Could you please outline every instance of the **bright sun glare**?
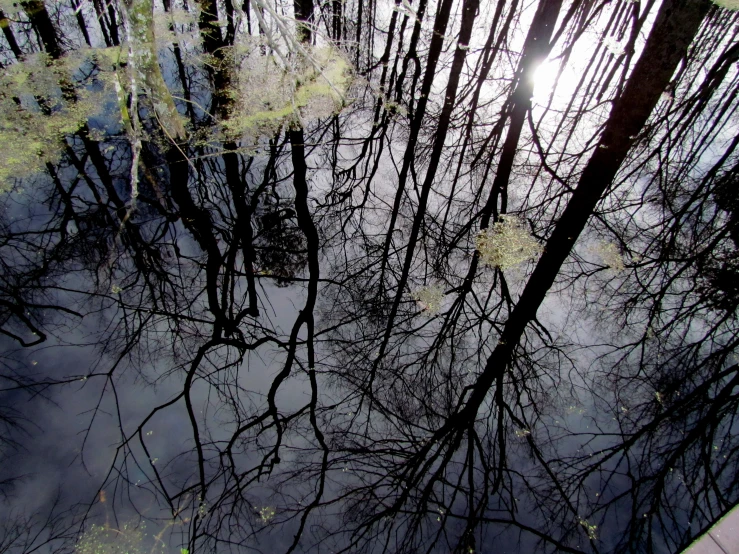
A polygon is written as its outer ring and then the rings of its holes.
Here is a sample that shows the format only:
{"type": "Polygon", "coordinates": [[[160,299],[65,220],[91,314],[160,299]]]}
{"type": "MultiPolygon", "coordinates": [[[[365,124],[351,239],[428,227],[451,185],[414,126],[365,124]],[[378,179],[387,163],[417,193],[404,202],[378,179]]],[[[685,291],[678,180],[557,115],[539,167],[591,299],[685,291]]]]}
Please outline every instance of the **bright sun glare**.
{"type": "Polygon", "coordinates": [[[534,93],[534,98],[542,99],[549,95],[553,88],[557,79],[559,65],[556,61],[544,60],[533,73],[534,93]]]}
{"type": "Polygon", "coordinates": [[[534,86],[534,90],[533,99],[535,103],[546,103],[556,84],[555,99],[562,99],[570,96],[574,91],[578,80],[570,64],[566,65],[562,73],[558,79],[558,75],[560,68],[560,60],[544,60],[534,72],[532,78],[534,86]]]}

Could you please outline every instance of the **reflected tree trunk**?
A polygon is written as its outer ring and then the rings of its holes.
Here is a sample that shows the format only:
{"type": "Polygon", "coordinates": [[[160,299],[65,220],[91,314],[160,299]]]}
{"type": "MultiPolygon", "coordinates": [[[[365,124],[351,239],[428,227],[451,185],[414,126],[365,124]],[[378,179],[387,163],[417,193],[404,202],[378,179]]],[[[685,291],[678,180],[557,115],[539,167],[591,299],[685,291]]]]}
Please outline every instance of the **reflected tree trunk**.
{"type": "Polygon", "coordinates": [[[507,209],[507,192],[514,160],[517,153],[524,121],[531,108],[534,84],[534,72],[550,52],[553,45],[550,43],[562,4],[561,0],[543,0],[540,4],[531,24],[524,46],[521,60],[516,73],[517,82],[510,101],[510,121],[495,175],[491,191],[481,219],[480,228],[484,230],[488,227],[491,215],[496,220],[498,213],[498,199],[500,199],[500,212],[505,213],[507,209]]]}
{"type": "Polygon", "coordinates": [[[235,34],[234,7],[231,0],[224,0],[224,5],[226,13],[227,22],[225,39],[224,40],[226,45],[233,45],[235,34]]]}
{"type": "Polygon", "coordinates": [[[91,41],[87,27],[82,11],[82,6],[79,0],[71,0],[71,6],[74,11],[77,22],[81,32],[88,47],[92,47],[91,41]]]}
{"type": "Polygon", "coordinates": [[[111,34],[108,29],[108,24],[106,20],[106,16],[104,8],[102,4],[102,0],[93,0],[93,4],[99,25],[104,40],[107,47],[110,47],[114,45],[114,43],[111,38],[111,34]]]}
{"type": "Polygon", "coordinates": [[[1,365],[0,432],[7,394],[21,390],[40,395],[64,385],[61,406],[92,399],[114,422],[102,439],[115,453],[99,488],[165,527],[184,552],[248,550],[260,541],[287,551],[475,553],[494,536],[496,548],[524,552],[619,552],[680,549],[695,533],[684,521],[709,522],[738,499],[734,419],[739,409],[736,318],[739,265],[738,139],[733,130],[739,96],[737,19],[702,0],[665,0],[655,17],[651,4],[544,1],[483,4],[476,0],[368,2],[293,2],[275,15],[262,4],[242,3],[248,30],[276,39],[270,43],[241,36],[239,5],[207,0],[196,26],[178,3],[163,3],[174,37],[154,42],[155,4],[148,0],[93,4],[107,45],[114,43],[106,9],[119,9],[133,42],[125,70],[107,58],[119,50],[96,51],[61,82],[78,55],[45,65],[30,55],[35,31],[52,59],[81,42],[70,4],[49,12],[29,0],[20,21],[1,20],[21,82],[36,87],[36,69],[49,92],[16,93],[5,108],[12,133],[40,111],[49,116],[69,110],[76,121],[36,125],[59,139],[61,155],[43,160],[42,173],[12,179],[0,198],[0,337],[11,344],[1,365]],[[490,262],[478,249],[477,229],[495,230],[509,211],[526,220],[531,242],[547,249],[515,267],[490,262]],[[299,52],[339,59],[337,74],[351,83],[346,104],[324,94],[323,75],[303,69],[299,52]],[[566,74],[567,94],[532,100],[534,74],[543,60],[589,74],[566,74]],[[113,81],[106,63],[134,86],[118,95],[105,88],[104,102],[121,99],[123,118],[74,111],[113,81]],[[44,352],[57,353],[55,344],[89,350],[89,369],[45,368],[44,352]],[[318,22],[337,43],[357,34],[357,44],[316,48],[318,22]],[[131,406],[130,373],[150,387],[131,406]],[[241,126],[253,104],[268,122],[241,126]],[[270,48],[275,75],[255,74],[270,48]],[[283,18],[292,35],[277,35],[274,17],[283,18]],[[250,9],[267,17],[252,31],[250,9]],[[343,71],[355,54],[362,65],[343,71]]]}
{"type": "Polygon", "coordinates": [[[496,379],[506,371],[526,326],[535,319],[538,309],[597,204],[613,180],[633,143],[685,55],[711,5],[706,0],[669,0],[662,5],[643,51],[621,95],[615,103],[599,143],[587,165],[564,211],[546,244],[545,249],[506,324],[498,345],[488,359],[484,370],[465,405],[440,432],[450,425],[465,427],[474,419],[496,379]]]}
{"type": "MultiPolygon", "coordinates": [[[[445,93],[444,102],[438,122],[428,166],[422,187],[406,250],[405,257],[394,300],[388,318],[385,334],[378,358],[380,360],[389,341],[400,304],[406,288],[422,224],[426,217],[426,208],[430,192],[436,176],[448,131],[453,109],[455,105],[461,72],[464,64],[475,18],[478,12],[479,0],[464,0],[462,7],[462,19],[458,45],[455,52],[445,93]]],[[[435,74],[427,73],[421,88],[422,91],[430,91],[435,74]]],[[[417,117],[422,117],[425,112],[426,98],[422,92],[417,117]]],[[[436,63],[431,63],[431,59],[440,53],[434,49],[434,39],[432,39],[429,67],[435,67],[436,63]]],[[[445,33],[446,21],[437,29],[440,36],[445,33]]],[[[399,207],[401,197],[399,192],[396,196],[396,206],[399,207]]],[[[389,245],[386,241],[385,255],[389,254],[389,245]]],[[[446,6],[442,3],[440,15],[444,13],[446,6]]],[[[373,375],[368,387],[371,391],[373,375]]],[[[440,49],[440,39],[435,45],[440,49]]],[[[391,218],[391,231],[391,235],[393,222],[391,218]]]]}
{"type": "Polygon", "coordinates": [[[10,21],[2,10],[0,10],[0,27],[7,42],[16,58],[16,59],[20,59],[22,56],[22,52],[16,40],[10,25],[10,21]]]}
{"type": "Polygon", "coordinates": [[[201,3],[201,9],[199,22],[199,26],[202,38],[203,47],[205,51],[219,59],[219,53],[224,45],[223,39],[218,21],[218,9],[216,0],[203,0],[201,3]]]}
{"type": "Polygon", "coordinates": [[[44,46],[45,51],[54,59],[60,58],[62,54],[62,50],[56,30],[53,25],[45,6],[42,0],[29,0],[20,3],[29,18],[33,27],[38,34],[44,46]]]}
{"type": "Polygon", "coordinates": [[[312,42],[314,21],[314,11],[313,0],[294,0],[294,12],[295,18],[298,22],[297,27],[297,37],[299,41],[309,44],[312,42]]]}
{"type": "Polygon", "coordinates": [[[187,135],[171,94],[164,80],[159,66],[154,34],[153,7],[151,0],[124,0],[124,5],[131,28],[130,32],[132,37],[136,42],[137,47],[132,49],[132,59],[128,61],[132,66],[136,81],[140,78],[150,99],[152,110],[167,136],[169,140],[182,140],[187,135]]]}

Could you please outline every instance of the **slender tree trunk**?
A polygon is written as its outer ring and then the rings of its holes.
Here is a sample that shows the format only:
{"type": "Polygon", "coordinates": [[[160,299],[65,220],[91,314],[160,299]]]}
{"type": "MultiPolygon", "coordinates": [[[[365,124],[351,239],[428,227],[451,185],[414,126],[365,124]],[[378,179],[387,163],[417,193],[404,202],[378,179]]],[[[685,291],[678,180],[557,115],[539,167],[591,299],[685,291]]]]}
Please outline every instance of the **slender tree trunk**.
{"type": "MultiPolygon", "coordinates": [[[[370,379],[370,388],[373,379],[375,368],[384,355],[385,349],[389,342],[395,319],[407,283],[417,241],[426,211],[427,202],[439,163],[450,123],[460,77],[466,56],[466,48],[471,36],[473,25],[479,5],[479,0],[466,0],[463,4],[459,42],[453,59],[443,105],[439,119],[430,157],[430,161],[422,187],[419,203],[406,250],[406,254],[395,296],[388,318],[382,344],[370,379]]],[[[404,181],[403,170],[407,172],[414,152],[422,117],[425,113],[427,99],[436,73],[435,68],[441,49],[451,7],[451,0],[445,0],[439,10],[430,49],[428,67],[421,89],[419,105],[414,122],[416,128],[415,137],[412,129],[400,179],[404,181]]],[[[400,207],[402,182],[396,197],[384,251],[380,279],[384,278],[383,273],[393,233],[394,222],[400,207]]]]}
{"type": "Polygon", "coordinates": [[[216,0],[203,0],[201,3],[201,12],[199,22],[199,27],[201,34],[205,51],[213,55],[224,45],[223,40],[218,22],[218,12],[216,0]]]}
{"type": "MultiPolygon", "coordinates": [[[[134,55],[130,61],[137,76],[141,77],[146,87],[146,92],[151,101],[151,107],[156,115],[159,123],[165,131],[170,140],[185,139],[186,133],[181,118],[168,87],[165,82],[159,66],[154,37],[153,4],[151,0],[124,0],[123,4],[128,16],[128,22],[131,27],[131,34],[138,47],[134,49],[134,55]]],[[[132,114],[133,118],[138,114],[132,114]]]]}
{"type": "Polygon", "coordinates": [[[382,65],[382,71],[379,84],[381,98],[377,101],[379,102],[383,100],[385,96],[385,86],[387,77],[389,60],[395,34],[395,28],[397,24],[398,13],[398,9],[401,4],[401,0],[395,0],[396,9],[393,10],[388,31],[388,36],[385,49],[382,56],[379,61],[379,64],[382,65]]]}
{"type": "Polygon", "coordinates": [[[10,26],[10,21],[1,9],[0,11],[0,26],[5,37],[16,59],[20,59],[23,54],[17,43],[17,42],[10,26]]]}
{"type": "MultiPolygon", "coordinates": [[[[413,79],[413,85],[407,90],[415,90],[415,85],[417,80],[419,68],[417,47],[420,37],[422,22],[425,15],[425,10],[427,6],[427,0],[420,0],[417,11],[408,51],[404,59],[401,72],[396,82],[396,102],[400,103],[402,99],[403,85],[411,61],[416,62],[416,72],[413,79]]],[[[414,117],[411,111],[411,117],[414,117]]]]}
{"type": "Polygon", "coordinates": [[[83,35],[85,41],[88,47],[92,47],[91,41],[84,17],[82,13],[81,5],[79,0],[71,0],[71,4],[72,8],[75,12],[77,22],[80,29],[83,35]]]}
{"type": "Polygon", "coordinates": [[[411,164],[415,156],[415,150],[433,81],[436,76],[436,69],[443,44],[443,38],[445,34],[453,1],[445,0],[435,20],[433,34],[430,45],[426,70],[421,88],[418,95],[419,99],[411,122],[410,133],[401,168],[397,188],[383,250],[381,265],[379,273],[381,281],[381,298],[384,291],[382,283],[392,241],[395,226],[405,190],[405,186],[411,164]]]}
{"type": "Polygon", "coordinates": [[[503,1],[499,2],[491,25],[488,37],[481,56],[482,62],[479,77],[475,86],[468,112],[463,144],[449,196],[441,226],[441,235],[444,236],[450,212],[453,205],[453,200],[459,178],[466,160],[467,149],[472,139],[472,130],[482,90],[497,54],[504,39],[508,34],[519,0],[513,0],[510,6],[508,15],[501,29],[497,32],[504,5],[503,1]],[[495,38],[497,33],[497,40],[495,38]]]}
{"type": "Polygon", "coordinates": [[[104,2],[107,0],[93,0],[93,4],[102,33],[107,46],[120,46],[115,9],[112,2],[107,3],[107,15],[104,2]]]}
{"type": "Polygon", "coordinates": [[[251,17],[250,10],[251,12],[250,0],[245,0],[242,6],[242,10],[245,14],[247,23],[247,31],[250,36],[252,34],[251,17]]]}
{"type": "Polygon", "coordinates": [[[119,36],[117,19],[114,4],[115,3],[111,1],[107,3],[108,11],[109,32],[113,43],[116,46],[120,45],[120,41],[119,36]]]}
{"type": "Polygon", "coordinates": [[[298,22],[297,27],[298,40],[303,43],[310,44],[312,40],[312,29],[314,21],[314,11],[313,0],[294,0],[294,12],[295,18],[298,22]]]}
{"type": "Polygon", "coordinates": [[[531,99],[533,95],[533,73],[551,50],[550,40],[562,5],[562,0],[544,0],[540,4],[532,22],[525,44],[517,72],[518,81],[511,99],[512,108],[508,130],[488,201],[483,211],[482,230],[488,227],[491,214],[496,213],[498,196],[501,200],[501,211],[505,212],[507,208],[507,191],[524,121],[528,112],[531,108],[531,99]]]}
{"type": "Polygon", "coordinates": [[[57,59],[61,57],[62,51],[57,34],[44,4],[42,0],[29,0],[20,3],[27,14],[32,25],[40,37],[46,51],[53,59],[57,59]]]}
{"type": "Polygon", "coordinates": [[[341,43],[342,37],[343,4],[343,0],[332,0],[333,16],[333,38],[337,43],[341,43]]]}
{"type": "Polygon", "coordinates": [[[437,433],[443,435],[452,428],[463,429],[474,420],[490,389],[499,377],[506,371],[527,325],[535,318],[538,309],[594,210],[616,175],[636,137],[643,127],[691,43],[710,7],[708,0],[666,0],[661,7],[644,49],[620,97],[616,100],[600,141],[584,170],[568,204],[548,240],[543,254],[538,262],[506,324],[498,344],[489,358],[463,409],[455,414],[437,433]]]}
{"type": "Polygon", "coordinates": [[[232,45],[235,37],[234,13],[234,9],[233,4],[231,0],[224,0],[224,5],[226,13],[227,19],[227,25],[225,41],[226,45],[232,45]]]}
{"type": "Polygon", "coordinates": [[[178,74],[183,90],[183,96],[185,103],[186,112],[193,128],[196,128],[196,124],[197,122],[191,98],[191,89],[188,75],[186,71],[180,47],[178,43],[173,44],[173,52],[177,66],[178,74]]]}
{"type": "MultiPolygon", "coordinates": [[[[253,206],[246,205],[246,184],[239,171],[239,161],[236,153],[231,151],[223,153],[223,158],[227,183],[232,193],[233,200],[237,215],[238,221],[234,231],[235,237],[241,242],[247,285],[247,292],[249,300],[247,312],[251,317],[259,317],[258,301],[254,271],[254,262],[256,258],[253,242],[252,216],[254,210],[253,206]]],[[[233,150],[238,146],[234,143],[229,143],[226,147],[233,150]]]]}
{"type": "Polygon", "coordinates": [[[218,246],[218,241],[213,231],[213,224],[208,211],[198,206],[193,199],[188,187],[189,173],[189,162],[180,150],[176,148],[169,148],[167,152],[168,167],[170,174],[170,188],[173,199],[179,208],[183,223],[206,255],[205,271],[206,275],[206,290],[209,309],[215,318],[213,336],[219,339],[224,329],[227,336],[232,333],[232,325],[229,321],[220,303],[219,294],[219,277],[223,257],[218,246]]]}
{"type": "Polygon", "coordinates": [[[362,27],[363,9],[363,2],[359,0],[358,5],[358,11],[356,25],[356,30],[355,41],[356,53],[355,66],[359,71],[360,67],[360,59],[361,51],[360,44],[362,27]]]}
{"type": "Polygon", "coordinates": [[[109,47],[113,46],[113,43],[108,32],[107,25],[105,18],[105,13],[102,5],[100,0],[93,0],[93,4],[99,24],[106,46],[109,47]]]}

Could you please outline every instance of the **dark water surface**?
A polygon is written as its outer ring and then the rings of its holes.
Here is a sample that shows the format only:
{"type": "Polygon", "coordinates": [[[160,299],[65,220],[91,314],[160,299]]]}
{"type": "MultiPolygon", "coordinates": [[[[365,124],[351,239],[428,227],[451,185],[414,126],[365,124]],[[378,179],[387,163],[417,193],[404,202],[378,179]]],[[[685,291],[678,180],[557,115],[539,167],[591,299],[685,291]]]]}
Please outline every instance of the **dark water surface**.
{"type": "Polygon", "coordinates": [[[735,12],[705,1],[500,0],[283,2],[64,2],[0,2],[3,36],[0,46],[0,334],[0,553],[381,552],[405,553],[678,552],[738,501],[739,306],[739,20],[735,12]]]}

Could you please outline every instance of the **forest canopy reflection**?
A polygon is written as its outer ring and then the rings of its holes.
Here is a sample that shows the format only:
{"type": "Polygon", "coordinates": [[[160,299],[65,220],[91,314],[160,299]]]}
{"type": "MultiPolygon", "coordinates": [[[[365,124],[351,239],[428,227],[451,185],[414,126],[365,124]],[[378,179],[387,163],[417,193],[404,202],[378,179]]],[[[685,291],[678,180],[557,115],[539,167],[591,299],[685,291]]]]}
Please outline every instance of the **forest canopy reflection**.
{"type": "Polygon", "coordinates": [[[731,5],[703,0],[536,0],[342,1],[223,0],[5,1],[0,2],[0,144],[0,341],[0,496],[0,552],[440,552],[678,552],[738,502],[737,464],[739,252],[739,18],[731,5]]]}

